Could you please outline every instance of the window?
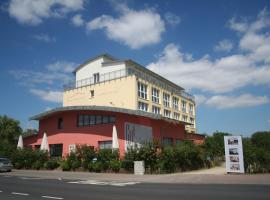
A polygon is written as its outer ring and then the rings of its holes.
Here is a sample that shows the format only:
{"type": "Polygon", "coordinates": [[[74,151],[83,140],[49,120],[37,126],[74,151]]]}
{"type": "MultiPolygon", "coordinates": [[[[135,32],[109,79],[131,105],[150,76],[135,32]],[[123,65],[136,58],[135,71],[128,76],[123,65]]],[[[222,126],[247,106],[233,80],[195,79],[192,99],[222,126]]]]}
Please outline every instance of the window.
{"type": "Polygon", "coordinates": [[[163,93],[163,105],[166,107],[170,107],[170,95],[166,93],[163,93]]]}
{"type": "Polygon", "coordinates": [[[143,84],[139,82],[138,83],[138,96],[143,99],[147,99],[147,85],[143,84]]]}
{"type": "Polygon", "coordinates": [[[185,115],[183,115],[182,118],[184,122],[187,122],[187,116],[185,115]]]}
{"type": "Polygon", "coordinates": [[[163,139],[163,145],[173,145],[173,138],[169,138],[165,137],[163,139]]]}
{"type": "Polygon", "coordinates": [[[90,115],[90,121],[89,125],[95,125],[96,123],[96,116],[94,115],[90,115]]]}
{"type": "Polygon", "coordinates": [[[63,129],[63,118],[58,118],[58,129],[63,129]]]}
{"type": "Polygon", "coordinates": [[[94,79],[94,83],[98,83],[99,81],[99,73],[95,73],[94,75],[93,73],[94,79]]]}
{"type": "Polygon", "coordinates": [[[177,97],[173,97],[173,108],[176,110],[180,109],[179,108],[179,104],[178,106],[179,100],[177,97]]]}
{"type": "Polygon", "coordinates": [[[83,121],[84,126],[88,126],[89,124],[89,116],[88,115],[84,115],[84,123],[83,121]]]}
{"type": "Polygon", "coordinates": [[[103,116],[102,120],[104,121],[101,123],[105,124],[109,123],[109,117],[107,116],[103,116]]]}
{"type": "Polygon", "coordinates": [[[180,114],[175,112],[173,114],[173,118],[177,120],[181,119],[180,118],[180,114]]]}
{"type": "Polygon", "coordinates": [[[181,145],[181,144],[183,141],[179,139],[176,139],[176,145],[181,145]]]}
{"type": "Polygon", "coordinates": [[[155,106],[152,106],[152,112],[155,114],[160,114],[160,108],[155,106]]]}
{"type": "Polygon", "coordinates": [[[91,90],[90,93],[92,99],[94,96],[94,90],[91,90]]]}
{"type": "Polygon", "coordinates": [[[96,115],[96,124],[101,124],[102,122],[102,116],[98,115],[97,117],[96,115]]]}
{"type": "Polygon", "coordinates": [[[111,140],[109,141],[101,141],[97,142],[99,143],[99,149],[112,149],[112,141],[111,140]]]}
{"type": "Polygon", "coordinates": [[[53,157],[62,157],[63,145],[64,144],[51,144],[50,146],[49,144],[50,150],[50,156],[53,157]]]}
{"type": "Polygon", "coordinates": [[[164,109],[164,116],[170,118],[171,116],[171,111],[164,109]]]}
{"type": "Polygon", "coordinates": [[[83,115],[79,115],[78,120],[78,126],[83,126],[84,121],[82,120],[84,120],[83,115]]]}
{"type": "Polygon", "coordinates": [[[77,121],[78,119],[77,123],[79,127],[93,125],[102,124],[115,123],[115,119],[116,120],[114,116],[110,116],[106,115],[102,116],[103,115],[79,115],[77,121]]]}
{"type": "Polygon", "coordinates": [[[159,103],[159,90],[155,88],[152,88],[152,101],[156,103],[159,103]]]}
{"type": "Polygon", "coordinates": [[[194,127],[194,118],[190,117],[190,123],[193,124],[189,126],[194,127]]]}
{"type": "Polygon", "coordinates": [[[186,112],[186,101],[182,100],[182,112],[186,112]]]}
{"type": "Polygon", "coordinates": [[[192,114],[193,114],[193,109],[194,111],[193,107],[194,109],[193,104],[189,104],[189,113],[192,114]]]}
{"type": "Polygon", "coordinates": [[[71,144],[70,146],[69,144],[69,155],[71,153],[75,153],[76,151],[76,145],[75,144],[71,144]]]}
{"type": "Polygon", "coordinates": [[[147,113],[148,109],[148,104],[142,102],[138,102],[138,109],[144,111],[146,111],[147,113]]]}

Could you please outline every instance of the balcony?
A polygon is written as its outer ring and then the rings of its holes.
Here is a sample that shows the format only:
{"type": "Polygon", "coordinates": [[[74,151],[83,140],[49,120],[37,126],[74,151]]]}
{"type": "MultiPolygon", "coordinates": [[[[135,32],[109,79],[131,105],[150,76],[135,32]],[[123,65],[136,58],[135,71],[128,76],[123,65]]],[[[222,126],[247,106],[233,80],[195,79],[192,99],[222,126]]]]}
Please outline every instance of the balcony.
{"type": "MultiPolygon", "coordinates": [[[[130,68],[126,68],[128,69],[123,69],[110,72],[102,74],[99,75],[99,81],[98,81],[92,77],[68,83],[68,84],[63,85],[64,91],[72,90],[78,88],[86,86],[90,86],[96,84],[108,81],[125,77],[132,75],[134,75],[137,77],[150,81],[154,79],[155,79],[154,82],[155,84],[159,83],[159,86],[163,86],[166,84],[164,83],[160,83],[163,82],[153,77],[150,78],[150,76],[146,74],[130,68]]],[[[173,88],[171,88],[172,91],[178,95],[184,98],[192,101],[195,102],[195,100],[194,96],[184,91],[185,90],[179,91],[180,90],[177,91],[173,88]]],[[[171,89],[167,87],[166,87],[169,91],[171,89]]]]}

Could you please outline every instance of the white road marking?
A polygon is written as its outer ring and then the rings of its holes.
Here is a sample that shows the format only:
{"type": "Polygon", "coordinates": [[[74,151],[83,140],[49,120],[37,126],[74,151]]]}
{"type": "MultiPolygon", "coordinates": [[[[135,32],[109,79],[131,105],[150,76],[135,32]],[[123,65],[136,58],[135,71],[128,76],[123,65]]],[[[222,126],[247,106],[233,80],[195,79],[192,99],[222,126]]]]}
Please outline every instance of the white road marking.
{"type": "Polygon", "coordinates": [[[0,190],[0,193],[4,192],[0,190]]]}
{"type": "Polygon", "coordinates": [[[30,194],[25,193],[21,193],[13,192],[10,194],[17,195],[28,196],[30,194]]]}
{"type": "Polygon", "coordinates": [[[19,177],[19,179],[26,180],[46,180],[46,178],[32,177],[19,177]]]}
{"type": "Polygon", "coordinates": [[[139,183],[141,182],[107,182],[99,181],[91,180],[87,180],[85,181],[81,181],[69,182],[67,183],[78,184],[83,184],[98,185],[104,185],[117,186],[121,186],[134,185],[139,183]]]}
{"type": "Polygon", "coordinates": [[[55,199],[64,199],[60,197],[47,196],[42,196],[42,198],[55,199]]]}

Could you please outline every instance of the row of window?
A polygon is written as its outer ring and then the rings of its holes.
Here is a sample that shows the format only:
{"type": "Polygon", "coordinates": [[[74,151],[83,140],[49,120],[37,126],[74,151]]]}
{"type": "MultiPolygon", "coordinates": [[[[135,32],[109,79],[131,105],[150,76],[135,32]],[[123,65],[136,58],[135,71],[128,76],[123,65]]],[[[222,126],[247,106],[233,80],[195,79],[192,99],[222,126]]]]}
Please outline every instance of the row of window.
{"type": "Polygon", "coordinates": [[[100,115],[80,115],[79,114],[77,123],[79,127],[81,126],[85,126],[101,124],[115,123],[115,118],[114,116],[100,115]]]}
{"type": "MultiPolygon", "coordinates": [[[[171,111],[166,109],[164,109],[163,114],[165,117],[172,118],[178,120],[180,120],[180,114],[176,112],[173,112],[173,116],[171,115],[171,111]]],[[[138,105],[138,109],[143,111],[148,112],[148,104],[143,102],[140,102],[139,100],[138,105]]],[[[160,107],[154,106],[152,106],[152,113],[157,114],[161,114],[161,110],[160,107]]],[[[184,115],[182,115],[182,121],[187,122],[188,122],[188,116],[184,115]]],[[[194,118],[192,117],[190,117],[189,120],[190,123],[194,123],[194,118]]]]}
{"type": "MultiPolygon", "coordinates": [[[[138,97],[144,99],[148,99],[147,94],[147,85],[140,82],[138,82],[138,97]]],[[[159,104],[160,102],[160,90],[159,90],[156,88],[152,87],[152,102],[159,104]]],[[[171,95],[167,93],[163,92],[163,105],[168,108],[171,107],[171,95]]],[[[179,110],[179,98],[178,98],[174,96],[172,98],[172,106],[175,110],[179,110]]],[[[184,100],[182,100],[181,103],[181,108],[183,112],[187,112],[187,102],[184,100]]],[[[193,114],[194,107],[193,104],[189,104],[189,113],[193,114]]]]}

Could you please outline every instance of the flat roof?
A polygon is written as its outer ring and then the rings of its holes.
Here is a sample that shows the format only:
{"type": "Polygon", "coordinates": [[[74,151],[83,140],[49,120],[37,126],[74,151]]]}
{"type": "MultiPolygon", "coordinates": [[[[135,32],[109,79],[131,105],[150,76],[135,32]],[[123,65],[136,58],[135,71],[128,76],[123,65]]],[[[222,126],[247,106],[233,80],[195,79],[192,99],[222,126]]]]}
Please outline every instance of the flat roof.
{"type": "Polygon", "coordinates": [[[107,111],[111,112],[128,114],[133,115],[145,117],[158,120],[164,120],[173,123],[180,123],[190,125],[190,123],[185,122],[172,119],[161,116],[163,115],[151,113],[138,110],[134,110],[122,108],[115,107],[101,106],[67,106],[65,107],[60,107],[49,110],[33,116],[28,119],[33,120],[40,120],[45,118],[49,116],[59,112],[72,111],[107,111]]]}

